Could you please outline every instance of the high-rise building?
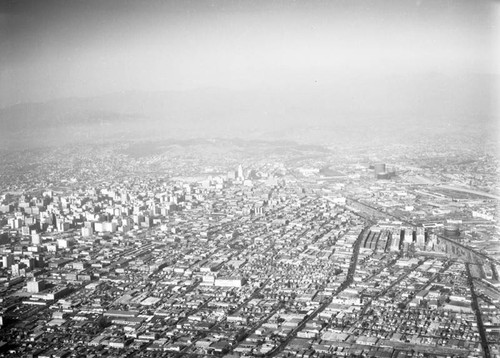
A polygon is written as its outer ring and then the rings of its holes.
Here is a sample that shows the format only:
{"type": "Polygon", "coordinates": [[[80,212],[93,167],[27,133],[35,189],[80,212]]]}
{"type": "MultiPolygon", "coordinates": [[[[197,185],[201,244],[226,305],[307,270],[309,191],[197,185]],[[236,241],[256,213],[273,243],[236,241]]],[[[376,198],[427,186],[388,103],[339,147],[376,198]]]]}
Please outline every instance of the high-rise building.
{"type": "Polygon", "coordinates": [[[243,169],[241,163],[238,167],[237,174],[237,179],[239,180],[243,180],[244,178],[243,169]]]}
{"type": "Polygon", "coordinates": [[[44,289],[45,287],[45,282],[43,281],[36,281],[36,279],[34,277],[33,280],[27,282],[27,292],[30,293],[38,293],[44,289]]]}
{"type": "Polygon", "coordinates": [[[58,220],[57,223],[57,230],[61,232],[63,232],[69,230],[70,226],[70,223],[66,222],[62,220],[58,220]]]}
{"type": "Polygon", "coordinates": [[[40,236],[39,234],[35,233],[31,235],[32,239],[32,244],[35,245],[39,245],[41,241],[40,236]]]}
{"type": "Polygon", "coordinates": [[[14,261],[14,257],[12,254],[8,254],[2,257],[2,267],[5,268],[9,268],[13,265],[14,261]]]}

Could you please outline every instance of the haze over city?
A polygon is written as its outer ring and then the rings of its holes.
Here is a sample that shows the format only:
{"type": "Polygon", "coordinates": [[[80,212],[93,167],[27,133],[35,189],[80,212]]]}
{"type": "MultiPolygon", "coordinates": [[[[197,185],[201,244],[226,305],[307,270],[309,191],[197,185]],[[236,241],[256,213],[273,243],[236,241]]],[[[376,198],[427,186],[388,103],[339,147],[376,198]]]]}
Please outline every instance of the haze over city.
{"type": "Polygon", "coordinates": [[[159,358],[242,358],[246,357],[313,358],[500,357],[500,235],[499,2],[457,0],[315,1],[6,0],[0,3],[0,356],[49,358],[126,357],[159,358]]]}
{"type": "MultiPolygon", "coordinates": [[[[0,101],[5,136],[9,139],[7,121],[19,122],[20,110],[27,129],[34,122],[44,122],[43,114],[55,106],[56,111],[93,118],[99,113],[135,116],[142,120],[159,119],[162,126],[185,121],[182,116],[196,120],[187,130],[221,121],[236,129],[231,136],[255,123],[250,129],[259,133],[318,124],[345,123],[356,117],[367,131],[383,124],[387,120],[412,127],[432,118],[432,124],[461,123],[486,122],[487,126],[496,125],[495,90],[498,74],[495,58],[497,35],[496,4],[484,1],[352,1],[308,1],[302,2],[280,1],[125,1],[5,1],[1,7],[0,101]],[[28,106],[29,102],[43,102],[46,106],[28,106]],[[73,98],[90,98],[82,104],[73,98]]],[[[217,129],[210,136],[226,135],[217,129]]]]}

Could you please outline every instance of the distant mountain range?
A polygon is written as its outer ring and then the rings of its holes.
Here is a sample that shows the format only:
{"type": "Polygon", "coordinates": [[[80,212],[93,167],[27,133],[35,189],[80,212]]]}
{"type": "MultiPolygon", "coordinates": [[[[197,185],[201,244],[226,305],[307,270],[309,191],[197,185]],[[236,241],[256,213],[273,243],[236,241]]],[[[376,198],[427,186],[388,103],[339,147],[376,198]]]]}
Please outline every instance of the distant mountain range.
{"type": "Polygon", "coordinates": [[[473,76],[456,78],[439,75],[428,75],[420,77],[395,76],[384,80],[376,78],[342,79],[316,84],[307,83],[288,86],[281,84],[261,90],[237,91],[211,88],[176,92],[127,92],[87,98],[70,98],[38,103],[23,103],[0,109],[0,148],[24,148],[80,142],[98,143],[105,141],[138,139],[236,137],[252,139],[269,139],[292,140],[311,144],[331,141],[359,140],[368,136],[382,136],[394,139],[402,136],[441,135],[464,131],[491,133],[497,122],[493,115],[493,80],[486,76],[473,76]]]}

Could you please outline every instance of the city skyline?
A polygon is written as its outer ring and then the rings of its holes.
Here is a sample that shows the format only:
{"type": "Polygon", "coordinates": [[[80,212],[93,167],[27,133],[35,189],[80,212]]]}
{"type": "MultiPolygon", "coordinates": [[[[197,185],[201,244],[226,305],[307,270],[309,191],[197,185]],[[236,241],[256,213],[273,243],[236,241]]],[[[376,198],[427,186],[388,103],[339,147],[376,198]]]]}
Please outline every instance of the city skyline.
{"type": "Polygon", "coordinates": [[[491,358],[500,356],[500,83],[500,2],[456,0],[249,0],[0,0],[0,357],[63,358],[111,357],[168,358],[341,358],[491,358]]]}
{"type": "Polygon", "coordinates": [[[498,328],[500,305],[499,276],[500,259],[498,221],[498,158],[470,141],[450,150],[445,143],[433,141],[425,145],[365,147],[353,143],[342,151],[287,142],[219,139],[207,141],[149,142],[109,142],[97,147],[77,144],[13,152],[0,159],[5,172],[0,174],[3,189],[0,193],[0,356],[83,357],[91,355],[160,357],[207,356],[228,357],[353,357],[493,357],[500,352],[498,328]]]}

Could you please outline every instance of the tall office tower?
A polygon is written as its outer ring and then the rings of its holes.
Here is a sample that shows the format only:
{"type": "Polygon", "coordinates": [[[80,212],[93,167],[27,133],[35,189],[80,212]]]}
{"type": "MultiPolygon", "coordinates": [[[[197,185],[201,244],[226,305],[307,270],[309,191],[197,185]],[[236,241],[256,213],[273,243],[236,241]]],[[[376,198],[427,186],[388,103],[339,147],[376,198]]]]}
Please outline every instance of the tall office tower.
{"type": "Polygon", "coordinates": [[[243,180],[244,178],[243,169],[241,163],[238,167],[237,174],[237,179],[239,180],[243,180]]]}

